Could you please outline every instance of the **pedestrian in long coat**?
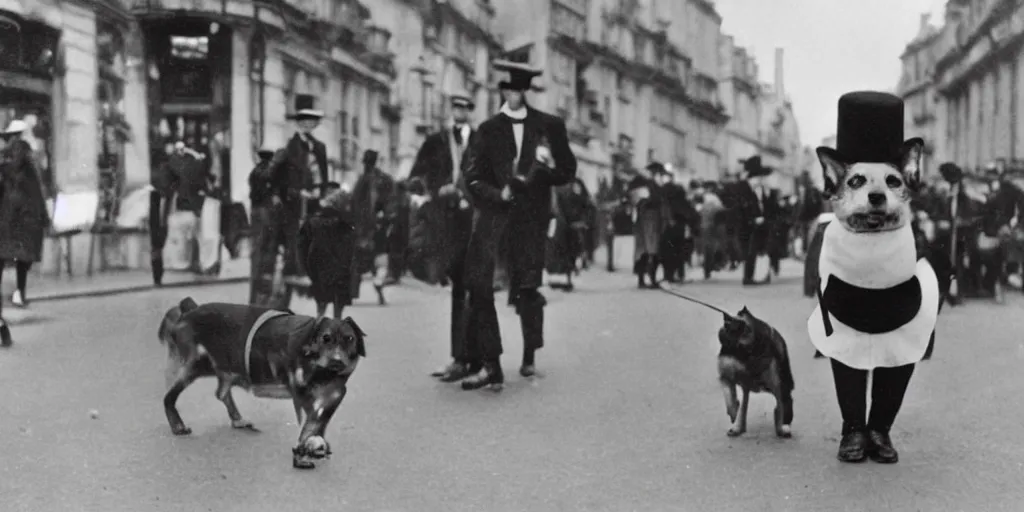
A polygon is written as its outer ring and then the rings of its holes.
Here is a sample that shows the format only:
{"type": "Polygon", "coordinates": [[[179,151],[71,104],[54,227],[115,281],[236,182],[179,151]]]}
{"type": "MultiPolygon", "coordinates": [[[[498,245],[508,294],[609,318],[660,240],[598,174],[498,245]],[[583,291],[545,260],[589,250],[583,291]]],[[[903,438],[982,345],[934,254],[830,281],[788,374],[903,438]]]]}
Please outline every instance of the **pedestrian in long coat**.
{"type": "Polygon", "coordinates": [[[763,182],[764,177],[769,175],[774,171],[762,165],[760,157],[754,156],[744,161],[744,167],[747,174],[746,179],[737,186],[736,190],[740,214],[738,236],[744,252],[744,270],[743,281],[744,285],[764,284],[770,281],[770,273],[763,281],[756,281],[754,277],[757,257],[768,250],[769,228],[777,218],[778,202],[774,194],[763,182]]]}
{"type": "Polygon", "coordinates": [[[494,67],[509,73],[509,80],[499,83],[505,102],[499,113],[482,124],[467,153],[466,182],[476,212],[467,254],[466,279],[469,295],[468,339],[478,344],[484,363],[480,371],[462,382],[463,389],[499,386],[505,382],[499,360],[503,350],[494,299],[494,283],[495,269],[503,239],[507,238],[507,262],[510,300],[515,304],[523,333],[524,351],[520,375],[534,376],[534,352],[544,345],[543,323],[546,301],[539,291],[544,270],[546,237],[551,214],[551,188],[568,183],[575,177],[577,162],[570,148],[565,123],[560,119],[530,107],[524,99],[533,77],[542,72],[522,64],[500,61],[494,67]]]}
{"type": "Polygon", "coordinates": [[[293,282],[298,282],[297,237],[304,211],[316,210],[321,193],[321,188],[328,183],[328,165],[325,144],[314,137],[313,133],[324,116],[322,111],[314,109],[315,98],[309,95],[296,95],[294,108],[295,112],[290,118],[296,121],[297,129],[283,149],[275,154],[271,164],[271,173],[275,194],[273,201],[278,208],[276,216],[278,235],[283,241],[285,248],[284,274],[293,282]]]}
{"type": "Polygon", "coordinates": [[[271,307],[276,305],[271,303],[278,254],[280,245],[274,215],[276,208],[272,199],[274,192],[270,166],[275,150],[268,148],[263,148],[258,151],[259,161],[250,173],[249,178],[251,211],[250,228],[251,253],[250,304],[271,307]]]}
{"type": "Polygon", "coordinates": [[[356,238],[355,230],[351,216],[351,200],[349,194],[339,189],[332,192],[325,198],[320,201],[320,208],[304,222],[298,236],[298,251],[300,267],[310,279],[311,285],[309,291],[317,305],[317,314],[320,318],[325,315],[327,306],[333,304],[333,318],[341,318],[343,308],[352,304],[352,278],[356,238]]]}
{"type": "Polygon", "coordinates": [[[658,176],[667,172],[661,163],[655,162],[645,167],[650,176],[638,175],[629,183],[627,190],[634,209],[634,219],[633,230],[635,246],[634,251],[634,273],[638,276],[638,288],[657,288],[657,269],[659,265],[658,255],[661,237],[669,217],[661,193],[661,188],[656,181],[658,176]],[[645,276],[649,277],[650,283],[645,283],[645,276]]]}
{"type": "Polygon", "coordinates": [[[41,181],[32,154],[32,147],[19,137],[26,128],[23,122],[14,120],[3,135],[7,142],[0,157],[0,221],[0,273],[4,266],[16,266],[17,286],[14,296],[14,302],[22,306],[27,299],[26,293],[27,275],[33,263],[41,261],[44,237],[50,222],[41,181]]]}
{"type": "MultiPolygon", "coordinates": [[[[428,282],[433,283],[452,281],[453,285],[453,297],[466,295],[462,281],[464,255],[472,225],[473,211],[468,200],[463,171],[465,152],[476,131],[470,123],[469,114],[476,106],[469,94],[464,92],[450,94],[452,118],[451,124],[444,129],[427,136],[420,148],[410,174],[410,179],[420,179],[424,182],[429,199],[421,208],[427,223],[426,255],[429,269],[428,282]]],[[[454,301],[461,303],[461,298],[454,301]]]]}
{"type": "Polygon", "coordinates": [[[373,150],[365,150],[363,157],[364,173],[360,175],[353,189],[352,196],[352,209],[357,238],[356,261],[353,298],[359,298],[358,289],[362,274],[369,272],[373,274],[373,284],[378,296],[380,306],[386,303],[383,292],[389,268],[390,238],[390,230],[396,216],[395,189],[395,179],[377,167],[379,153],[373,150]]]}
{"type": "Polygon", "coordinates": [[[568,278],[565,285],[550,285],[570,291],[574,289],[572,281],[573,273],[578,271],[577,262],[584,253],[587,247],[586,232],[588,228],[589,198],[581,181],[577,178],[574,182],[556,189],[553,204],[552,229],[549,230],[548,244],[546,254],[546,269],[549,274],[564,274],[568,278]]]}

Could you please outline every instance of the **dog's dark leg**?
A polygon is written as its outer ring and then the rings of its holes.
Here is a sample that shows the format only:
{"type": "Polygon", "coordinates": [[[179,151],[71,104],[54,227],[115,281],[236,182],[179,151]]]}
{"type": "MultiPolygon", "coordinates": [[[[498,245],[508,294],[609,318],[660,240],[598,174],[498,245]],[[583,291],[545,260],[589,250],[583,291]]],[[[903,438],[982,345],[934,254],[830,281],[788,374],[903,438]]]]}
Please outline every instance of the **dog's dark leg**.
{"type": "Polygon", "coordinates": [[[176,401],[182,392],[199,376],[195,370],[194,365],[196,363],[190,361],[185,363],[180,369],[177,377],[166,393],[163,401],[166,415],[172,431],[173,435],[189,435],[193,431],[185,425],[176,408],[176,401]]]}
{"type": "Polygon", "coordinates": [[[299,446],[304,445],[309,438],[315,436],[323,437],[327,427],[336,410],[340,405],[347,392],[347,387],[344,383],[336,382],[317,389],[307,412],[307,418],[301,429],[299,439],[299,446]]]}
{"type": "Polygon", "coordinates": [[[234,375],[217,375],[218,381],[218,387],[216,393],[217,398],[224,403],[230,418],[232,427],[238,429],[246,429],[254,431],[258,431],[250,421],[243,419],[232,396],[231,389],[234,383],[235,379],[234,375]]]}
{"type": "Polygon", "coordinates": [[[741,385],[742,391],[742,400],[737,418],[728,432],[729,437],[734,437],[739,436],[746,432],[747,416],[749,402],[750,390],[745,386],[741,385]]]}

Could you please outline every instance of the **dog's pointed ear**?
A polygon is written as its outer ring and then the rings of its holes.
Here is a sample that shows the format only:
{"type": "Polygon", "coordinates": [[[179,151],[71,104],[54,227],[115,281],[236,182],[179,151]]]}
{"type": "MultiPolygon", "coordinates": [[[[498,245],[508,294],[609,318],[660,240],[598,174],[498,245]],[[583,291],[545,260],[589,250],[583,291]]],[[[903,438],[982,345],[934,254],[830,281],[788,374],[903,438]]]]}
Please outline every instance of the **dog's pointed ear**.
{"type": "Polygon", "coordinates": [[[733,320],[733,317],[728,314],[723,312],[723,320],[726,324],[727,323],[733,320]]]}
{"type": "Polygon", "coordinates": [[[739,313],[740,316],[743,316],[752,315],[746,306],[743,306],[739,313]]]}
{"type": "Polygon", "coordinates": [[[193,310],[197,309],[198,305],[195,300],[190,297],[186,297],[179,302],[179,308],[182,313],[186,313],[193,310]]]}
{"type": "Polygon", "coordinates": [[[913,190],[918,190],[921,183],[921,163],[924,147],[924,140],[918,136],[905,141],[902,146],[901,151],[901,156],[900,169],[907,187],[913,190]]]}
{"type": "Polygon", "coordinates": [[[847,171],[847,166],[841,160],[837,152],[832,148],[821,146],[816,149],[816,153],[822,166],[823,178],[823,194],[826,199],[832,198],[838,191],[840,183],[845,176],[847,171]]]}

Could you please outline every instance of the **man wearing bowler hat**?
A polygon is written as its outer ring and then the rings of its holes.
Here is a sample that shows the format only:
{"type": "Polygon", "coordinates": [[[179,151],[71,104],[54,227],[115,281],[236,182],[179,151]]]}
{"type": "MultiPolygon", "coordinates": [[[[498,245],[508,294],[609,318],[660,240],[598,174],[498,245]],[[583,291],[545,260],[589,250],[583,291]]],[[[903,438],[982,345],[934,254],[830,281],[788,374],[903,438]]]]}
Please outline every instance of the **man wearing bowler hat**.
{"type": "Polygon", "coordinates": [[[767,250],[769,227],[776,216],[777,201],[764,182],[764,178],[772,173],[771,169],[763,165],[760,156],[754,156],[743,161],[744,170],[746,174],[745,180],[736,185],[737,202],[739,207],[738,237],[744,257],[743,285],[765,284],[770,282],[770,271],[764,280],[756,281],[754,277],[758,256],[767,250]]]}
{"type": "Polygon", "coordinates": [[[469,291],[467,325],[467,339],[478,345],[483,364],[478,372],[462,381],[462,388],[467,390],[488,387],[499,390],[504,380],[499,358],[503,351],[494,300],[494,275],[499,250],[504,248],[510,280],[509,300],[519,314],[525,348],[519,373],[526,378],[535,374],[534,353],[544,345],[544,308],[546,301],[538,290],[542,284],[547,236],[551,214],[552,187],[568,184],[576,175],[577,162],[569,146],[566,127],[563,120],[529,107],[525,97],[533,79],[542,72],[519,62],[496,61],[494,67],[509,74],[509,79],[498,84],[505,102],[498,113],[480,126],[468,149],[464,177],[471,201],[476,209],[466,260],[466,285],[469,291]],[[504,236],[511,242],[506,245],[501,243],[504,236]]]}
{"type": "Polygon", "coordinates": [[[314,108],[314,97],[309,95],[300,94],[295,97],[295,111],[291,118],[297,123],[297,130],[283,150],[275,154],[270,165],[271,180],[274,190],[272,201],[278,211],[277,216],[278,235],[284,239],[285,247],[284,275],[292,279],[297,278],[300,271],[296,254],[298,233],[304,209],[315,208],[321,189],[328,181],[326,146],[312,135],[325,114],[314,108]]]}
{"type": "Polygon", "coordinates": [[[475,132],[468,119],[475,105],[468,93],[458,92],[450,96],[452,119],[450,126],[426,138],[418,153],[409,179],[420,178],[427,188],[427,202],[421,207],[427,223],[427,241],[428,280],[434,282],[447,279],[451,284],[452,301],[450,338],[452,363],[430,374],[446,382],[453,382],[469,376],[472,369],[480,369],[479,355],[468,352],[473,346],[465,342],[466,333],[464,320],[467,295],[464,273],[466,251],[472,226],[473,209],[469,203],[463,169],[465,160],[464,155],[475,132]]]}

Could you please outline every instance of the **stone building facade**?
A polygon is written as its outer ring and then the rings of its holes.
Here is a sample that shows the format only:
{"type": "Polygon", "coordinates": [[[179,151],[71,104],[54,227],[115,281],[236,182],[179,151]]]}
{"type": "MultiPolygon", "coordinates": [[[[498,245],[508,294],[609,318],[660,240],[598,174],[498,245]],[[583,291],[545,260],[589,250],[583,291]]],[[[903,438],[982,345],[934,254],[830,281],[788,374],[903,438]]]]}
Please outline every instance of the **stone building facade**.
{"type": "Polygon", "coordinates": [[[392,49],[395,53],[396,80],[393,84],[394,107],[401,115],[392,171],[399,177],[408,176],[417,152],[427,134],[437,131],[449,120],[449,95],[456,92],[464,92],[474,96],[476,107],[472,115],[473,123],[478,124],[497,111],[499,105],[490,62],[501,53],[501,45],[493,30],[497,11],[493,0],[376,0],[371,9],[375,19],[392,34],[392,49]]]}
{"type": "Polygon", "coordinates": [[[574,149],[580,162],[580,176],[589,187],[596,187],[599,180],[610,178],[613,166],[642,167],[653,160],[669,164],[681,175],[717,177],[721,166],[720,138],[727,119],[718,94],[720,18],[710,1],[700,0],[638,2],[625,0],[527,0],[522,7],[505,12],[499,7],[497,31],[502,34],[510,57],[540,67],[546,74],[537,81],[536,106],[566,119],[574,149]]]}
{"type": "Polygon", "coordinates": [[[978,171],[987,164],[1000,161],[1009,162],[1024,159],[1024,54],[1024,5],[1012,0],[950,0],[947,4],[944,25],[932,43],[932,50],[937,56],[933,71],[934,93],[938,101],[935,120],[936,142],[934,163],[953,161],[971,171],[978,171]]]}

